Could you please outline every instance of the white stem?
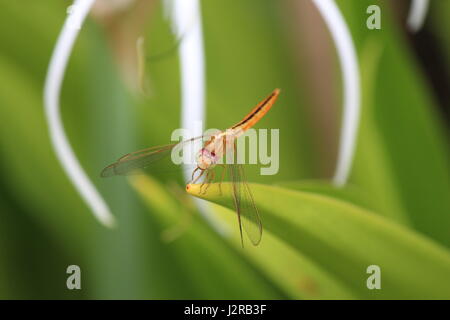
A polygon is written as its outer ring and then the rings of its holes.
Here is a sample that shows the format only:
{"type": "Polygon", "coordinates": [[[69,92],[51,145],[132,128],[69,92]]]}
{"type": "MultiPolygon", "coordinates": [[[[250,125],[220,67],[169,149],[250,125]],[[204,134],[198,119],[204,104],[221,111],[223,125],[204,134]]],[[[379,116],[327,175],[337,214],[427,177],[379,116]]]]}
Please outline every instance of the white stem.
{"type": "Polygon", "coordinates": [[[330,32],[335,44],[341,66],[344,91],[343,96],[343,115],[337,163],[333,179],[333,183],[337,186],[341,186],[346,183],[351,169],[356,144],[358,125],[359,127],[360,101],[360,88],[359,69],[356,52],[349,29],[339,9],[333,0],[312,0],[321,14],[330,32]]]}
{"type": "Polygon", "coordinates": [[[64,170],[75,187],[95,216],[103,225],[110,227],[114,225],[115,220],[110,211],[107,205],[83,170],[74,153],[67,139],[62,122],[60,112],[60,94],[62,82],[69,58],[75,41],[82,25],[95,0],[76,0],[70,8],[70,13],[65,22],[54,49],[48,68],[44,91],[44,101],[46,116],[49,127],[49,132],[54,150],[64,170]]]}
{"type": "Polygon", "coordinates": [[[424,23],[428,10],[429,4],[429,0],[412,0],[408,17],[407,24],[410,31],[415,32],[419,31],[422,27],[424,23]]]}
{"type": "MultiPolygon", "coordinates": [[[[173,29],[176,36],[183,39],[178,49],[180,64],[182,105],[181,120],[181,126],[189,132],[192,136],[201,136],[204,130],[205,116],[205,75],[203,37],[200,5],[199,0],[166,0],[165,5],[166,11],[172,20],[173,24],[173,29]]],[[[222,234],[226,233],[226,229],[214,218],[205,201],[195,198],[194,200],[201,213],[216,231],[222,234]]],[[[194,166],[185,166],[185,182],[190,181],[191,177],[190,173],[194,168],[194,166]]]]}

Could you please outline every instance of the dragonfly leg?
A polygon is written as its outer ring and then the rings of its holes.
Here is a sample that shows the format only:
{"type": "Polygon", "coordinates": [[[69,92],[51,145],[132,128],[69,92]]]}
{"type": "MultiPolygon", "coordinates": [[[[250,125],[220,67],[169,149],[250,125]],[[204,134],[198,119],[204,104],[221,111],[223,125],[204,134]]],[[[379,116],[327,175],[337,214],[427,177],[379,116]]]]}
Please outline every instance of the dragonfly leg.
{"type": "Polygon", "coordinates": [[[193,170],[192,174],[191,181],[190,183],[194,183],[194,176],[196,171],[200,169],[197,167],[193,170]]]}
{"type": "MultiPolygon", "coordinates": [[[[205,184],[205,180],[208,180],[210,172],[209,174],[209,170],[208,170],[206,175],[206,179],[201,183],[200,187],[199,194],[202,194],[202,189],[205,184]]],[[[203,173],[207,170],[205,170],[203,172],[202,170],[202,175],[203,173]]]]}
{"type": "Polygon", "coordinates": [[[193,184],[204,174],[205,170],[203,170],[197,167],[194,171],[192,175],[192,179],[194,177],[194,173],[198,170],[201,170],[201,173],[194,179],[193,179],[191,183],[193,184]]]}
{"type": "Polygon", "coordinates": [[[209,187],[213,181],[215,177],[215,171],[213,170],[209,170],[207,174],[206,181],[206,186],[204,191],[203,194],[206,194],[206,192],[209,187]]]}
{"type": "Polygon", "coordinates": [[[209,186],[214,178],[215,173],[214,171],[210,169],[211,170],[204,170],[207,171],[205,180],[202,183],[200,187],[200,195],[202,192],[201,193],[203,186],[205,186],[206,184],[205,191],[204,189],[203,194],[206,194],[206,192],[209,187],[209,186]]]}
{"type": "MultiPolygon", "coordinates": [[[[197,181],[206,171],[207,175],[206,180],[208,180],[209,172],[209,170],[205,169],[199,169],[202,170],[202,171],[198,177],[196,178],[194,182],[197,181]]],[[[205,179],[201,184],[200,186],[199,193],[200,194],[202,194],[202,189],[205,184],[205,179]]]]}

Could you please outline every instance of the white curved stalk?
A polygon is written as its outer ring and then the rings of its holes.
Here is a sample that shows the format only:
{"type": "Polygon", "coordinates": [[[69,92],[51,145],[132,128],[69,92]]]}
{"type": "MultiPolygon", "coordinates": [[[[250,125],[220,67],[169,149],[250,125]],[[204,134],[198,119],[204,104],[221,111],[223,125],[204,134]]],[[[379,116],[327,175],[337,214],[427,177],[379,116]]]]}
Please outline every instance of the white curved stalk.
{"type": "Polygon", "coordinates": [[[333,183],[337,186],[342,186],[347,182],[353,160],[359,123],[360,105],[360,88],[359,69],[356,52],[349,29],[339,9],[333,0],[313,0],[324,20],[330,32],[336,47],[341,67],[344,91],[343,96],[343,115],[337,163],[333,179],[333,183]]]}
{"type": "Polygon", "coordinates": [[[408,27],[410,31],[415,32],[419,31],[422,27],[424,23],[428,11],[429,5],[429,0],[412,0],[408,16],[407,23],[408,27]]]}
{"type": "MultiPolygon", "coordinates": [[[[180,64],[181,80],[181,91],[182,101],[181,124],[182,128],[186,129],[192,136],[199,136],[203,134],[205,119],[205,75],[203,37],[200,5],[199,0],[167,0],[164,2],[166,11],[172,21],[172,25],[174,33],[179,39],[183,39],[180,43],[178,50],[180,64]]],[[[204,217],[211,225],[215,230],[222,234],[226,234],[226,230],[224,226],[217,221],[209,209],[207,202],[198,198],[194,198],[195,203],[204,217]]],[[[196,167],[193,166],[185,166],[185,181],[187,182],[191,180],[190,172],[196,167]]]]}
{"type": "Polygon", "coordinates": [[[68,60],[70,56],[76,38],[83,23],[95,0],[76,0],[70,8],[69,15],[66,20],[56,43],[48,68],[44,91],[44,101],[46,116],[49,127],[49,132],[54,150],[63,168],[76,189],[89,207],[96,218],[104,225],[110,227],[114,225],[115,220],[105,202],[83,170],[74,153],[67,139],[62,122],[60,112],[60,95],[61,87],[68,60]]]}

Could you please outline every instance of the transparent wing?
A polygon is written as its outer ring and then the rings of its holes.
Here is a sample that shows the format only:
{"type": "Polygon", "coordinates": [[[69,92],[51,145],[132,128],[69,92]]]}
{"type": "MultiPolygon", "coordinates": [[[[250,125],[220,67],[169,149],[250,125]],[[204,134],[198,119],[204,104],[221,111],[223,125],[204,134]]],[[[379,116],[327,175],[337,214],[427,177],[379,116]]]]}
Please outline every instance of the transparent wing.
{"type": "Polygon", "coordinates": [[[110,165],[103,169],[101,173],[101,177],[109,177],[117,175],[127,175],[137,171],[137,170],[145,168],[153,163],[166,157],[171,154],[174,148],[182,148],[188,144],[199,140],[205,138],[202,136],[190,139],[177,143],[161,146],[153,147],[145,149],[130,153],[120,158],[114,163],[110,165]]]}
{"type": "Polygon", "coordinates": [[[260,243],[262,235],[262,225],[259,213],[253,199],[251,191],[246,181],[242,164],[229,164],[228,166],[232,182],[234,203],[238,218],[240,232],[242,245],[243,247],[243,241],[242,230],[243,228],[246,232],[253,245],[257,245],[260,243]]]}

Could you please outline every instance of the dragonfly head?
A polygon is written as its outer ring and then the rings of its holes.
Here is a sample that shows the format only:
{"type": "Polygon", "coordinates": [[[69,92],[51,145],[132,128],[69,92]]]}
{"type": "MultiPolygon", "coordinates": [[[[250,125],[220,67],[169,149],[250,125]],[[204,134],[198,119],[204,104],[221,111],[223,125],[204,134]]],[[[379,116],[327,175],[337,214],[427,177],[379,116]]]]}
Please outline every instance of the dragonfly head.
{"type": "Polygon", "coordinates": [[[216,165],[218,158],[218,156],[213,152],[215,151],[210,151],[204,148],[202,148],[198,154],[197,157],[197,167],[203,170],[212,168],[216,165]]]}

